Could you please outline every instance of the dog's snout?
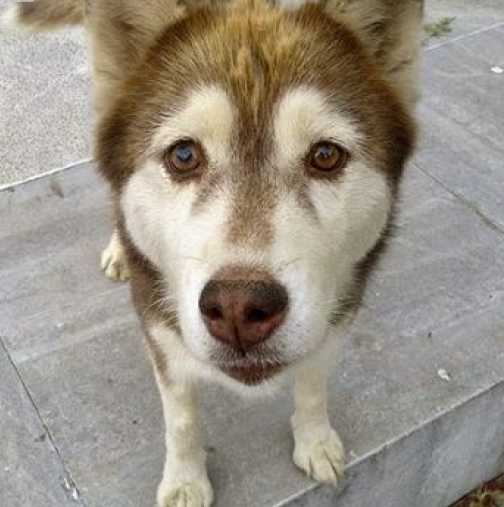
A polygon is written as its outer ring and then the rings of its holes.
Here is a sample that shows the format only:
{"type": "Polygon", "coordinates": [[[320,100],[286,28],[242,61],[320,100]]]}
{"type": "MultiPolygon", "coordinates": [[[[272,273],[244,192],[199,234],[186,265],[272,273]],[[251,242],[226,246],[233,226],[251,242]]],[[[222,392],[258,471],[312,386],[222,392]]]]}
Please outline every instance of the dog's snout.
{"type": "Polygon", "coordinates": [[[285,288],[265,272],[259,271],[234,268],[209,281],[202,291],[199,302],[199,308],[206,326],[212,336],[218,340],[244,353],[254,346],[266,341],[280,325],[284,319],[288,305],[288,296],[285,288]]]}

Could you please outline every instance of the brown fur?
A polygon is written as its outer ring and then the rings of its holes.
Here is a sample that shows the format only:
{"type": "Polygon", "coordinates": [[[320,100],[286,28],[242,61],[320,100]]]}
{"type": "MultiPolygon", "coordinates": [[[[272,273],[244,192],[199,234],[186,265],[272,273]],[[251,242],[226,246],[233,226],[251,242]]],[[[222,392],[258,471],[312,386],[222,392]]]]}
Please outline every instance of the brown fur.
{"type": "MultiPolygon", "coordinates": [[[[414,71],[423,1],[417,0],[329,0],[321,5],[309,5],[292,12],[286,12],[263,0],[232,0],[216,3],[191,1],[181,4],[174,0],[90,0],[85,19],[92,46],[96,91],[96,108],[99,114],[97,156],[101,171],[117,194],[145,157],[155,128],[187,98],[187,91],[198,85],[218,83],[227,92],[239,112],[239,124],[234,126],[232,183],[236,202],[229,237],[233,243],[253,239],[256,246],[265,246],[272,236],[271,225],[265,217],[274,209],[277,179],[269,157],[273,110],[278,99],[289,87],[299,84],[314,86],[329,98],[332,107],[356,119],[364,135],[360,150],[365,157],[387,175],[392,192],[396,193],[404,164],[414,144],[414,126],[409,114],[415,99],[414,71]]],[[[133,295],[138,314],[147,322],[164,319],[177,328],[176,314],[158,305],[160,275],[129,241],[125,228],[121,225],[121,234],[127,251],[132,275],[133,295]]],[[[56,24],[56,5],[61,6],[60,21],[77,22],[83,18],[84,0],[40,0],[19,13],[25,23],[40,26],[56,24]]],[[[220,180],[211,171],[201,181],[201,196],[195,206],[196,212],[219,187],[220,180]]],[[[365,280],[380,251],[380,245],[356,268],[359,280],[365,280]]],[[[356,283],[353,297],[341,305],[349,311],[357,306],[364,283],[356,283]]],[[[149,343],[155,366],[161,372],[166,362],[151,339],[149,343]]],[[[310,207],[301,178],[288,183],[299,189],[299,201],[310,207]]]]}
{"type": "Polygon", "coordinates": [[[86,19],[86,27],[90,35],[93,62],[95,91],[95,108],[99,116],[104,112],[113,100],[112,98],[125,79],[130,76],[158,35],[184,13],[185,9],[178,6],[177,0],[149,0],[140,2],[136,0],[103,0],[91,2],[88,15],[86,19]]]}
{"type": "Polygon", "coordinates": [[[57,28],[64,25],[73,25],[82,24],[85,18],[86,2],[78,0],[36,0],[30,1],[18,2],[18,18],[23,26],[36,30],[49,30],[57,28]]]}
{"type": "Polygon", "coordinates": [[[147,349],[153,365],[160,379],[166,384],[170,383],[167,361],[163,351],[149,333],[148,328],[155,323],[162,323],[180,334],[177,314],[166,301],[166,295],[162,277],[155,267],[140,253],[131,240],[121,220],[119,220],[118,225],[122,243],[126,251],[128,264],[131,274],[131,290],[133,303],[143,325],[147,349]]]}
{"type": "Polygon", "coordinates": [[[359,36],[375,62],[405,102],[415,102],[417,95],[417,72],[413,68],[417,65],[418,50],[421,43],[421,31],[420,27],[423,16],[424,0],[327,0],[326,10],[332,15],[351,28],[359,36]]]}
{"type": "MultiPolygon", "coordinates": [[[[366,155],[373,164],[377,163],[388,176],[392,192],[396,193],[404,162],[412,149],[414,128],[405,108],[359,41],[346,27],[325,16],[320,7],[310,6],[287,16],[270,7],[259,4],[254,9],[244,12],[237,10],[228,15],[224,12],[200,11],[181,21],[162,35],[139,68],[138,74],[127,81],[115,108],[103,123],[100,131],[99,158],[102,163],[102,170],[114,188],[119,189],[139,164],[150,140],[150,129],[161,121],[160,112],[183,99],[184,88],[188,82],[219,82],[230,94],[240,111],[241,124],[235,129],[236,164],[233,175],[236,205],[229,240],[233,242],[253,240],[255,246],[266,245],[272,234],[269,218],[275,202],[275,184],[263,172],[272,169],[267,156],[272,132],[271,118],[275,101],[290,84],[308,81],[332,97],[336,108],[344,104],[364,129],[366,155]],[[213,60],[193,59],[193,54],[213,54],[213,60]],[[143,76],[151,76],[147,83],[143,76]]],[[[356,268],[356,275],[347,300],[340,303],[332,318],[333,325],[354,312],[359,305],[367,278],[383,249],[384,239],[356,268]]],[[[200,184],[203,197],[198,205],[203,206],[207,195],[219,187],[209,180],[200,184]]],[[[303,178],[288,184],[299,187],[299,196],[303,201],[303,178]]]]}
{"type": "MultiPolygon", "coordinates": [[[[263,172],[274,170],[267,158],[272,131],[271,119],[275,101],[289,85],[303,82],[317,87],[333,98],[335,108],[350,107],[349,113],[357,118],[365,133],[365,153],[373,165],[377,163],[388,176],[392,192],[396,193],[404,162],[412,149],[414,128],[404,106],[358,38],[344,26],[327,17],[319,7],[310,6],[288,15],[257,1],[248,9],[201,10],[178,22],[162,34],[133,75],[119,88],[121,92],[114,108],[104,120],[100,128],[98,157],[103,172],[114,188],[118,191],[138,165],[149,144],[152,129],[165,118],[160,114],[183,100],[186,84],[219,82],[226,89],[239,109],[241,122],[235,130],[236,163],[233,169],[234,200],[236,207],[232,217],[229,239],[233,243],[253,240],[255,247],[266,246],[272,237],[270,218],[275,201],[275,180],[263,172]]],[[[339,305],[337,320],[357,307],[368,275],[379,256],[381,248],[377,247],[356,270],[355,284],[348,301],[339,305]]],[[[198,203],[199,208],[218,187],[210,175],[200,183],[202,197],[198,203]]],[[[299,199],[303,201],[303,177],[289,184],[299,187],[299,199]]]]}
{"type": "Polygon", "coordinates": [[[335,106],[353,107],[349,113],[356,116],[366,130],[366,154],[389,174],[391,182],[397,181],[404,160],[411,147],[413,127],[405,110],[391,88],[381,76],[379,70],[368,57],[357,38],[342,25],[330,20],[317,6],[308,6],[290,16],[259,2],[247,10],[237,9],[230,12],[201,10],[180,21],[162,34],[132,77],[116,90],[117,99],[112,113],[106,117],[99,131],[98,159],[103,162],[102,169],[114,187],[119,188],[135,168],[148,147],[152,131],[170,109],[184,100],[184,92],[187,84],[219,82],[228,91],[240,112],[241,123],[237,130],[236,143],[240,152],[237,170],[251,177],[258,166],[263,166],[268,148],[265,144],[274,101],[290,85],[303,82],[320,88],[334,99],[335,106]],[[395,150],[388,149],[393,143],[395,150]]]}

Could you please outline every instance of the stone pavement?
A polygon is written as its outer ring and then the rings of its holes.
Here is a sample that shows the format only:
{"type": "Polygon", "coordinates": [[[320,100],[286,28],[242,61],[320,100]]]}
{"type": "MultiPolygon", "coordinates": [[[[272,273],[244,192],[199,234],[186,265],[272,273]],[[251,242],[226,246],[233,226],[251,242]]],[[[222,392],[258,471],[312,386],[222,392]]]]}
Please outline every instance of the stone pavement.
{"type": "MultiPolygon", "coordinates": [[[[218,507],[308,506],[369,507],[445,507],[476,485],[504,471],[504,76],[490,69],[504,65],[504,7],[501,1],[430,1],[430,17],[457,16],[449,37],[431,41],[426,49],[423,99],[419,109],[423,130],[420,149],[406,176],[397,236],[367,292],[365,304],[332,377],[330,392],[331,417],[349,451],[348,479],[339,491],[311,484],[290,462],[292,444],[287,421],[293,407],[288,392],[274,400],[245,402],[219,388],[208,388],[204,400],[210,474],[216,489],[218,507]]],[[[0,194],[0,507],[50,507],[79,505],[97,507],[151,507],[163,461],[163,437],[160,404],[126,286],[107,281],[98,270],[98,256],[110,233],[105,190],[88,162],[77,163],[89,157],[89,105],[81,35],[78,31],[42,38],[35,35],[24,41],[0,35],[0,182],[5,184],[69,165],[73,168],[5,189],[0,194]]]]}

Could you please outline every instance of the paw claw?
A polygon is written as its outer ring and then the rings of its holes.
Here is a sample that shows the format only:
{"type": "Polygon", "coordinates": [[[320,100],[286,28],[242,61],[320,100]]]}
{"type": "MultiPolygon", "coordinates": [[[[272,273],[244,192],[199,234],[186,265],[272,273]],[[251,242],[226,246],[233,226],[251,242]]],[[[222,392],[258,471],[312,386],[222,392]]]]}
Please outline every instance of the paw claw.
{"type": "Polygon", "coordinates": [[[127,281],[130,277],[130,272],[127,263],[126,255],[118,237],[117,233],[114,233],[106,249],[104,249],[101,256],[100,265],[106,276],[112,280],[127,281]]]}
{"type": "Polygon", "coordinates": [[[158,502],[158,507],[210,507],[213,499],[213,494],[209,484],[200,484],[197,482],[191,482],[179,486],[162,493],[158,502]]]}
{"type": "Polygon", "coordinates": [[[294,463],[309,476],[318,482],[330,484],[337,486],[338,482],[344,477],[344,450],[340,439],[334,430],[330,430],[324,437],[318,437],[308,431],[301,434],[295,434],[295,449],[293,457],[294,463]]]}

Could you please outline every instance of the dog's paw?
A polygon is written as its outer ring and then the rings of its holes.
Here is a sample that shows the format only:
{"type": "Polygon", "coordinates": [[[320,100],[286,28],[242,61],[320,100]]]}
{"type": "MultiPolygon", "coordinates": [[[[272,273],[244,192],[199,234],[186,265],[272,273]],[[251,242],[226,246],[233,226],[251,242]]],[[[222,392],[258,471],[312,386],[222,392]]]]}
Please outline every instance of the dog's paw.
{"type": "Polygon", "coordinates": [[[116,232],[114,232],[108,246],[103,251],[101,257],[101,268],[109,279],[117,281],[127,281],[130,277],[130,272],[128,266],[125,252],[120,240],[116,232]]]}
{"type": "Polygon", "coordinates": [[[344,474],[345,454],[343,445],[337,433],[331,428],[324,429],[314,428],[310,432],[310,426],[299,429],[294,429],[295,447],[293,457],[293,462],[309,476],[318,482],[325,483],[337,486],[338,481],[342,480],[344,474]]]}
{"type": "Polygon", "coordinates": [[[213,501],[213,492],[212,487],[205,472],[204,476],[195,478],[186,482],[175,480],[169,476],[164,478],[159,487],[157,497],[158,507],[210,507],[213,501]]]}

